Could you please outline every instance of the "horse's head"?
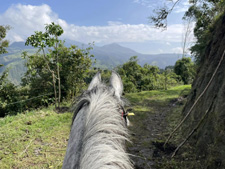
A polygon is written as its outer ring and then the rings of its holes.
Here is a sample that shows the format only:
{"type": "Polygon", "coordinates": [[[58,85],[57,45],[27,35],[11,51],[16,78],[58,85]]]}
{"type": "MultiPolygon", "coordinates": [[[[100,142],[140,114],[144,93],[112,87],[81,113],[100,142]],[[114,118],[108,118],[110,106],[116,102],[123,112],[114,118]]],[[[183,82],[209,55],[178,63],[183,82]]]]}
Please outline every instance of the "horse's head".
{"type": "MultiPolygon", "coordinates": [[[[128,110],[127,112],[124,108],[124,99],[122,99],[123,88],[123,84],[121,78],[118,73],[117,73],[114,71],[113,70],[110,79],[110,86],[108,88],[112,93],[113,96],[117,99],[119,104],[118,105],[121,112],[121,115],[124,119],[127,126],[129,126],[130,123],[127,116],[128,116],[128,110]]],[[[89,91],[94,90],[99,87],[102,86],[101,77],[101,75],[99,71],[93,78],[88,88],[89,91]]]]}
{"type": "MultiPolygon", "coordinates": [[[[119,75],[114,71],[112,71],[112,74],[110,80],[110,85],[109,90],[111,86],[111,89],[115,96],[119,99],[121,99],[122,94],[123,90],[123,84],[121,79],[119,75]]],[[[88,88],[89,92],[90,91],[97,87],[97,88],[101,86],[102,86],[101,77],[101,75],[99,71],[93,78],[88,88]]]]}
{"type": "Polygon", "coordinates": [[[115,169],[119,168],[130,169],[132,166],[128,154],[126,153],[124,144],[126,140],[129,140],[129,134],[126,125],[128,120],[127,118],[127,114],[124,108],[124,99],[122,99],[123,86],[121,78],[117,73],[113,71],[110,80],[109,86],[105,85],[101,80],[101,74],[97,73],[93,78],[87,90],[80,97],[75,107],[72,127],[68,144],[67,151],[64,161],[63,168],[75,168],[86,169],[90,168],[94,169],[115,168],[115,169]]]}
{"type": "MultiPolygon", "coordinates": [[[[123,90],[123,84],[120,75],[114,71],[113,70],[110,79],[109,83],[110,82],[109,86],[107,86],[102,82],[101,77],[101,73],[99,72],[95,75],[90,83],[88,89],[80,96],[82,97],[86,97],[84,96],[90,95],[99,91],[103,91],[107,90],[107,93],[111,93],[110,94],[118,103],[118,109],[120,109],[121,113],[121,115],[124,119],[127,125],[129,126],[129,121],[127,117],[128,113],[125,109],[124,106],[124,105],[126,101],[122,96],[123,90]]],[[[88,104],[88,100],[83,99],[82,101],[78,102],[78,105],[77,103],[76,107],[73,120],[74,120],[77,114],[83,106],[88,104]]]]}

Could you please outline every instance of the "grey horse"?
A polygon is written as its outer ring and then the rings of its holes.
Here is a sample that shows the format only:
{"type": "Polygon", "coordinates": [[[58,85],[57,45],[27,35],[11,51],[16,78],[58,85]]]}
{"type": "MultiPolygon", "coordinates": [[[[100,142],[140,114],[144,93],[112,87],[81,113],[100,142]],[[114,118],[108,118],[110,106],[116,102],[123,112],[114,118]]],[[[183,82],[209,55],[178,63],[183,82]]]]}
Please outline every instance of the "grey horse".
{"type": "Polygon", "coordinates": [[[128,155],[125,150],[125,141],[129,141],[129,136],[126,124],[126,118],[124,108],[124,103],[121,97],[123,90],[123,85],[120,77],[117,73],[113,71],[110,80],[110,86],[107,86],[101,82],[101,74],[97,73],[92,80],[87,91],[82,94],[74,109],[74,114],[70,136],[62,169],[132,169],[133,167],[128,155]]]}

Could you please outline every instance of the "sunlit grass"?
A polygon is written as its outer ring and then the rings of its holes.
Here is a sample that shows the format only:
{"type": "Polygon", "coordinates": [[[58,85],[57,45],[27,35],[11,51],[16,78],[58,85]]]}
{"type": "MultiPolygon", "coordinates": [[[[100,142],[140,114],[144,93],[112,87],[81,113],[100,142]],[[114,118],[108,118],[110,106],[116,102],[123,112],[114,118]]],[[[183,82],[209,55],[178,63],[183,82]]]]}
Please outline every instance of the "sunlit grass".
{"type": "Polygon", "coordinates": [[[177,98],[182,95],[188,94],[191,88],[191,85],[181,85],[183,86],[179,86],[173,87],[167,90],[159,90],[145,91],[137,93],[130,93],[125,95],[125,97],[132,103],[130,104],[134,104],[137,106],[141,104],[142,108],[143,107],[148,103],[155,102],[159,102],[157,103],[163,102],[165,105],[165,101],[168,101],[172,99],[177,98]],[[137,103],[139,104],[136,104],[137,103]]]}
{"type": "MultiPolygon", "coordinates": [[[[151,114],[159,113],[159,110],[164,111],[169,111],[168,108],[172,106],[169,106],[173,100],[175,100],[180,97],[189,94],[191,87],[191,85],[181,85],[183,86],[178,86],[171,88],[167,90],[161,90],[145,91],[137,93],[130,93],[125,95],[125,97],[129,100],[131,104],[130,107],[132,108],[132,112],[136,115],[134,116],[130,116],[129,118],[131,122],[135,127],[134,130],[138,130],[138,132],[141,132],[145,130],[146,125],[142,122],[149,118],[147,117],[151,114]]],[[[171,124],[168,126],[172,128],[180,117],[181,113],[180,114],[182,108],[180,107],[173,111],[177,111],[177,113],[171,113],[171,115],[169,115],[167,120],[171,120],[171,124]]]]}
{"type": "Polygon", "coordinates": [[[16,116],[8,116],[0,120],[0,168],[61,168],[63,159],[65,152],[70,129],[71,119],[72,113],[56,114],[53,110],[53,108],[49,108],[41,110],[29,112],[24,114],[20,114],[16,116]]]}

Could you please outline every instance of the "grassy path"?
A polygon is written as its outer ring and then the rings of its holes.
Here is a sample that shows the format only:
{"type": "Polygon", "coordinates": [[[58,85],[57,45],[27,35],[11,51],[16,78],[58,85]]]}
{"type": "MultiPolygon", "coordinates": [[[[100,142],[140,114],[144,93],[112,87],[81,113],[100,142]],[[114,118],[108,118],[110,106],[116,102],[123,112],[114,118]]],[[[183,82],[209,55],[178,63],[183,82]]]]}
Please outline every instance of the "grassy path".
{"type": "MultiPolygon", "coordinates": [[[[162,156],[160,149],[162,148],[163,142],[166,138],[171,130],[176,125],[177,121],[181,116],[181,113],[185,100],[182,98],[187,95],[190,89],[190,86],[178,86],[170,89],[166,91],[156,91],[144,92],[133,94],[127,94],[126,96],[131,103],[131,106],[136,114],[129,119],[133,123],[130,129],[132,136],[132,140],[133,144],[128,144],[128,149],[129,153],[135,155],[132,158],[135,163],[135,168],[138,169],[158,168],[162,168],[161,164],[161,160],[159,160],[162,156]]],[[[168,155],[172,153],[175,147],[171,144],[164,153],[168,155]]]]}
{"type": "MultiPolygon", "coordinates": [[[[11,168],[15,169],[34,168],[52,168],[54,169],[61,168],[69,135],[72,115],[71,113],[58,114],[53,111],[53,107],[47,109],[43,109],[0,119],[0,169],[6,169],[11,168]]],[[[133,144],[128,144],[128,152],[138,157],[132,157],[133,160],[137,169],[157,168],[160,162],[158,158],[161,152],[156,148],[160,141],[165,139],[168,134],[168,131],[175,126],[177,118],[179,118],[182,107],[183,99],[178,99],[181,95],[185,95],[190,91],[190,86],[179,86],[166,91],[153,91],[129,94],[126,94],[126,98],[131,102],[131,106],[135,115],[129,118],[132,124],[130,128],[133,144]]]]}

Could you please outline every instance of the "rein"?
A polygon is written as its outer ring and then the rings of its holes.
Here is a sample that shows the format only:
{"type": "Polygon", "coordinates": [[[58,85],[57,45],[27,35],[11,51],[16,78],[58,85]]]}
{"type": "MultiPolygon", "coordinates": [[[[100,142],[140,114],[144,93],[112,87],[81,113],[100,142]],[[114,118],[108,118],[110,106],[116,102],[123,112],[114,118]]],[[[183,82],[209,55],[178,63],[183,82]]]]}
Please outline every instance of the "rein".
{"type": "Polygon", "coordinates": [[[123,121],[123,118],[127,126],[127,119],[128,113],[123,106],[120,105],[120,109],[122,110],[121,117],[123,121]]]}
{"type": "Polygon", "coordinates": [[[128,124],[129,122],[129,121],[127,117],[129,116],[133,116],[136,114],[127,112],[132,109],[127,109],[126,111],[124,107],[120,105],[120,109],[122,110],[121,116],[122,120],[124,119],[126,126],[130,124],[128,124]]]}

